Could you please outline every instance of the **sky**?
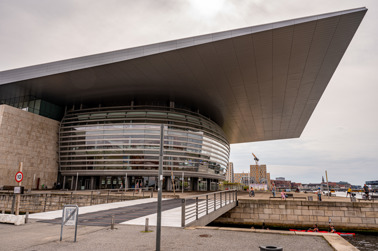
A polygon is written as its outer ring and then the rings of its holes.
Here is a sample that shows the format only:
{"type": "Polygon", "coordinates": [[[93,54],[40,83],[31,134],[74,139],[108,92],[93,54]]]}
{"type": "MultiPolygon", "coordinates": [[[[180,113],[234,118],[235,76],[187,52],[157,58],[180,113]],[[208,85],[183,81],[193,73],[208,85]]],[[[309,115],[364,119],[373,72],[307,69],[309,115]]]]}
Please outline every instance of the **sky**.
{"type": "Polygon", "coordinates": [[[238,144],[232,144],[230,160],[234,163],[235,172],[247,172],[250,164],[254,164],[252,152],[260,159],[260,164],[266,164],[272,179],[283,177],[294,182],[311,183],[320,182],[327,169],[329,181],[347,181],[353,184],[360,185],[369,180],[378,180],[378,97],[378,59],[377,55],[378,35],[378,1],[374,0],[284,0],[154,0],[109,0],[105,1],[85,0],[0,0],[0,71],[110,51],[245,27],[366,6],[369,10],[344,56],[300,138],[238,144]]]}

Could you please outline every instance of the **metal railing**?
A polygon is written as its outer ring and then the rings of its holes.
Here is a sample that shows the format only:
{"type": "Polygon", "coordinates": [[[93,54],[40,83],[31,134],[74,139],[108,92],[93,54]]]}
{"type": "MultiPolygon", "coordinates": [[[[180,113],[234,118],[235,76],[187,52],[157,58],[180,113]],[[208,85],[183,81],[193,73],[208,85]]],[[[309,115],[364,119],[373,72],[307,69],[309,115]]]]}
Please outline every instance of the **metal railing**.
{"type": "MultiPolygon", "coordinates": [[[[123,189],[95,190],[89,191],[43,191],[36,193],[26,193],[21,195],[20,206],[20,211],[34,213],[39,212],[43,212],[62,209],[65,204],[76,204],[80,206],[87,206],[101,204],[110,203],[143,198],[153,198],[153,189],[149,188],[142,188],[138,189],[130,188],[126,191],[123,189]]],[[[14,213],[15,203],[15,197],[13,192],[2,192],[0,195],[0,212],[7,212],[14,213]]]]}
{"type": "Polygon", "coordinates": [[[200,219],[220,209],[225,206],[237,201],[237,190],[227,190],[211,193],[183,198],[182,201],[181,227],[185,227],[189,223],[200,219]]]}

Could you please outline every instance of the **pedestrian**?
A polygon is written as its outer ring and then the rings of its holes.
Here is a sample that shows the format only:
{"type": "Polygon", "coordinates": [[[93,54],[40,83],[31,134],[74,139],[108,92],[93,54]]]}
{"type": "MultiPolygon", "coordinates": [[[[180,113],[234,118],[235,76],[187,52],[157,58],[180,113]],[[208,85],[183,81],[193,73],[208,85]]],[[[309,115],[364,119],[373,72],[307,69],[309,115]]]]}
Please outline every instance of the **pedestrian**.
{"type": "Polygon", "coordinates": [[[309,232],[318,232],[319,230],[317,224],[314,224],[313,228],[309,228],[306,232],[308,231],[309,232]]]}
{"type": "Polygon", "coordinates": [[[365,195],[365,197],[368,201],[369,199],[369,188],[365,183],[363,188],[365,195]]]}
{"type": "Polygon", "coordinates": [[[249,197],[252,197],[250,196],[254,197],[255,195],[255,193],[253,187],[254,186],[250,186],[249,197]]]}
{"type": "Polygon", "coordinates": [[[348,194],[351,198],[351,192],[352,190],[350,186],[347,191],[347,193],[346,197],[348,197],[348,194]]]}
{"type": "Polygon", "coordinates": [[[272,187],[272,192],[274,198],[276,195],[276,188],[274,183],[272,187]]]}
{"type": "Polygon", "coordinates": [[[136,193],[140,192],[139,191],[139,182],[137,182],[135,186],[136,193]]]}
{"type": "Polygon", "coordinates": [[[318,200],[318,201],[322,201],[322,199],[321,194],[322,196],[321,188],[319,187],[317,192],[318,200]]]}
{"type": "Polygon", "coordinates": [[[286,200],[286,193],[283,189],[281,192],[281,199],[286,200]]]}

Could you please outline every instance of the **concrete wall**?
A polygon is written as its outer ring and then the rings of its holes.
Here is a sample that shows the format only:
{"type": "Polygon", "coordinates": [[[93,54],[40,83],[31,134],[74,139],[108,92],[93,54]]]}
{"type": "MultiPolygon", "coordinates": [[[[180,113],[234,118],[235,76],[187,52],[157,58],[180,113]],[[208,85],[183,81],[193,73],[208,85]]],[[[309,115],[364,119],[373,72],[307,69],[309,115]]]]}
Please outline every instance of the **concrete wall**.
{"type": "Polygon", "coordinates": [[[33,189],[36,187],[37,179],[40,178],[39,188],[44,184],[51,188],[57,179],[58,167],[58,136],[59,122],[54,120],[50,119],[6,105],[0,105],[0,186],[15,186],[19,184],[15,181],[15,175],[19,168],[19,162],[23,161],[23,168],[24,178],[21,185],[28,189],[32,187],[33,179],[35,174],[35,179],[33,189]]]}
{"type": "Polygon", "coordinates": [[[260,225],[264,222],[267,226],[292,227],[298,227],[304,229],[311,228],[315,222],[321,227],[328,227],[329,216],[337,229],[350,229],[371,230],[378,231],[378,203],[366,202],[334,202],[298,201],[248,200],[239,200],[237,207],[215,220],[216,223],[231,224],[237,224],[260,225]]]}

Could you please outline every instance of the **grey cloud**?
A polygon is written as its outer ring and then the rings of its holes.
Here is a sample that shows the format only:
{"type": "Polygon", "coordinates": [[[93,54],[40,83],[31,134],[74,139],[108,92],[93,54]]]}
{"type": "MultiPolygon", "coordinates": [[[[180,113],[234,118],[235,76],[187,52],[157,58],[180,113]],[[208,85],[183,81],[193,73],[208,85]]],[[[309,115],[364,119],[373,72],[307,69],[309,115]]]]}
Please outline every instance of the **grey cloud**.
{"type": "Polygon", "coordinates": [[[376,169],[378,145],[378,118],[375,114],[378,107],[378,100],[376,96],[378,89],[376,46],[378,42],[378,30],[376,26],[378,22],[378,2],[374,0],[357,1],[351,0],[316,0],[312,1],[290,0],[281,1],[247,0],[219,1],[223,7],[210,15],[198,11],[190,0],[176,1],[151,0],[131,1],[111,0],[107,1],[79,0],[54,1],[48,0],[28,0],[8,1],[0,0],[0,71],[30,65],[137,46],[231,29],[358,7],[367,6],[369,10],[357,33],[313,114],[300,139],[254,143],[231,146],[231,160],[235,162],[235,171],[247,170],[249,165],[253,163],[251,152],[256,154],[266,163],[272,167],[272,177],[286,176],[294,180],[318,182],[325,169],[333,174],[334,180],[343,179],[362,184],[367,179],[378,179],[376,169]]]}

